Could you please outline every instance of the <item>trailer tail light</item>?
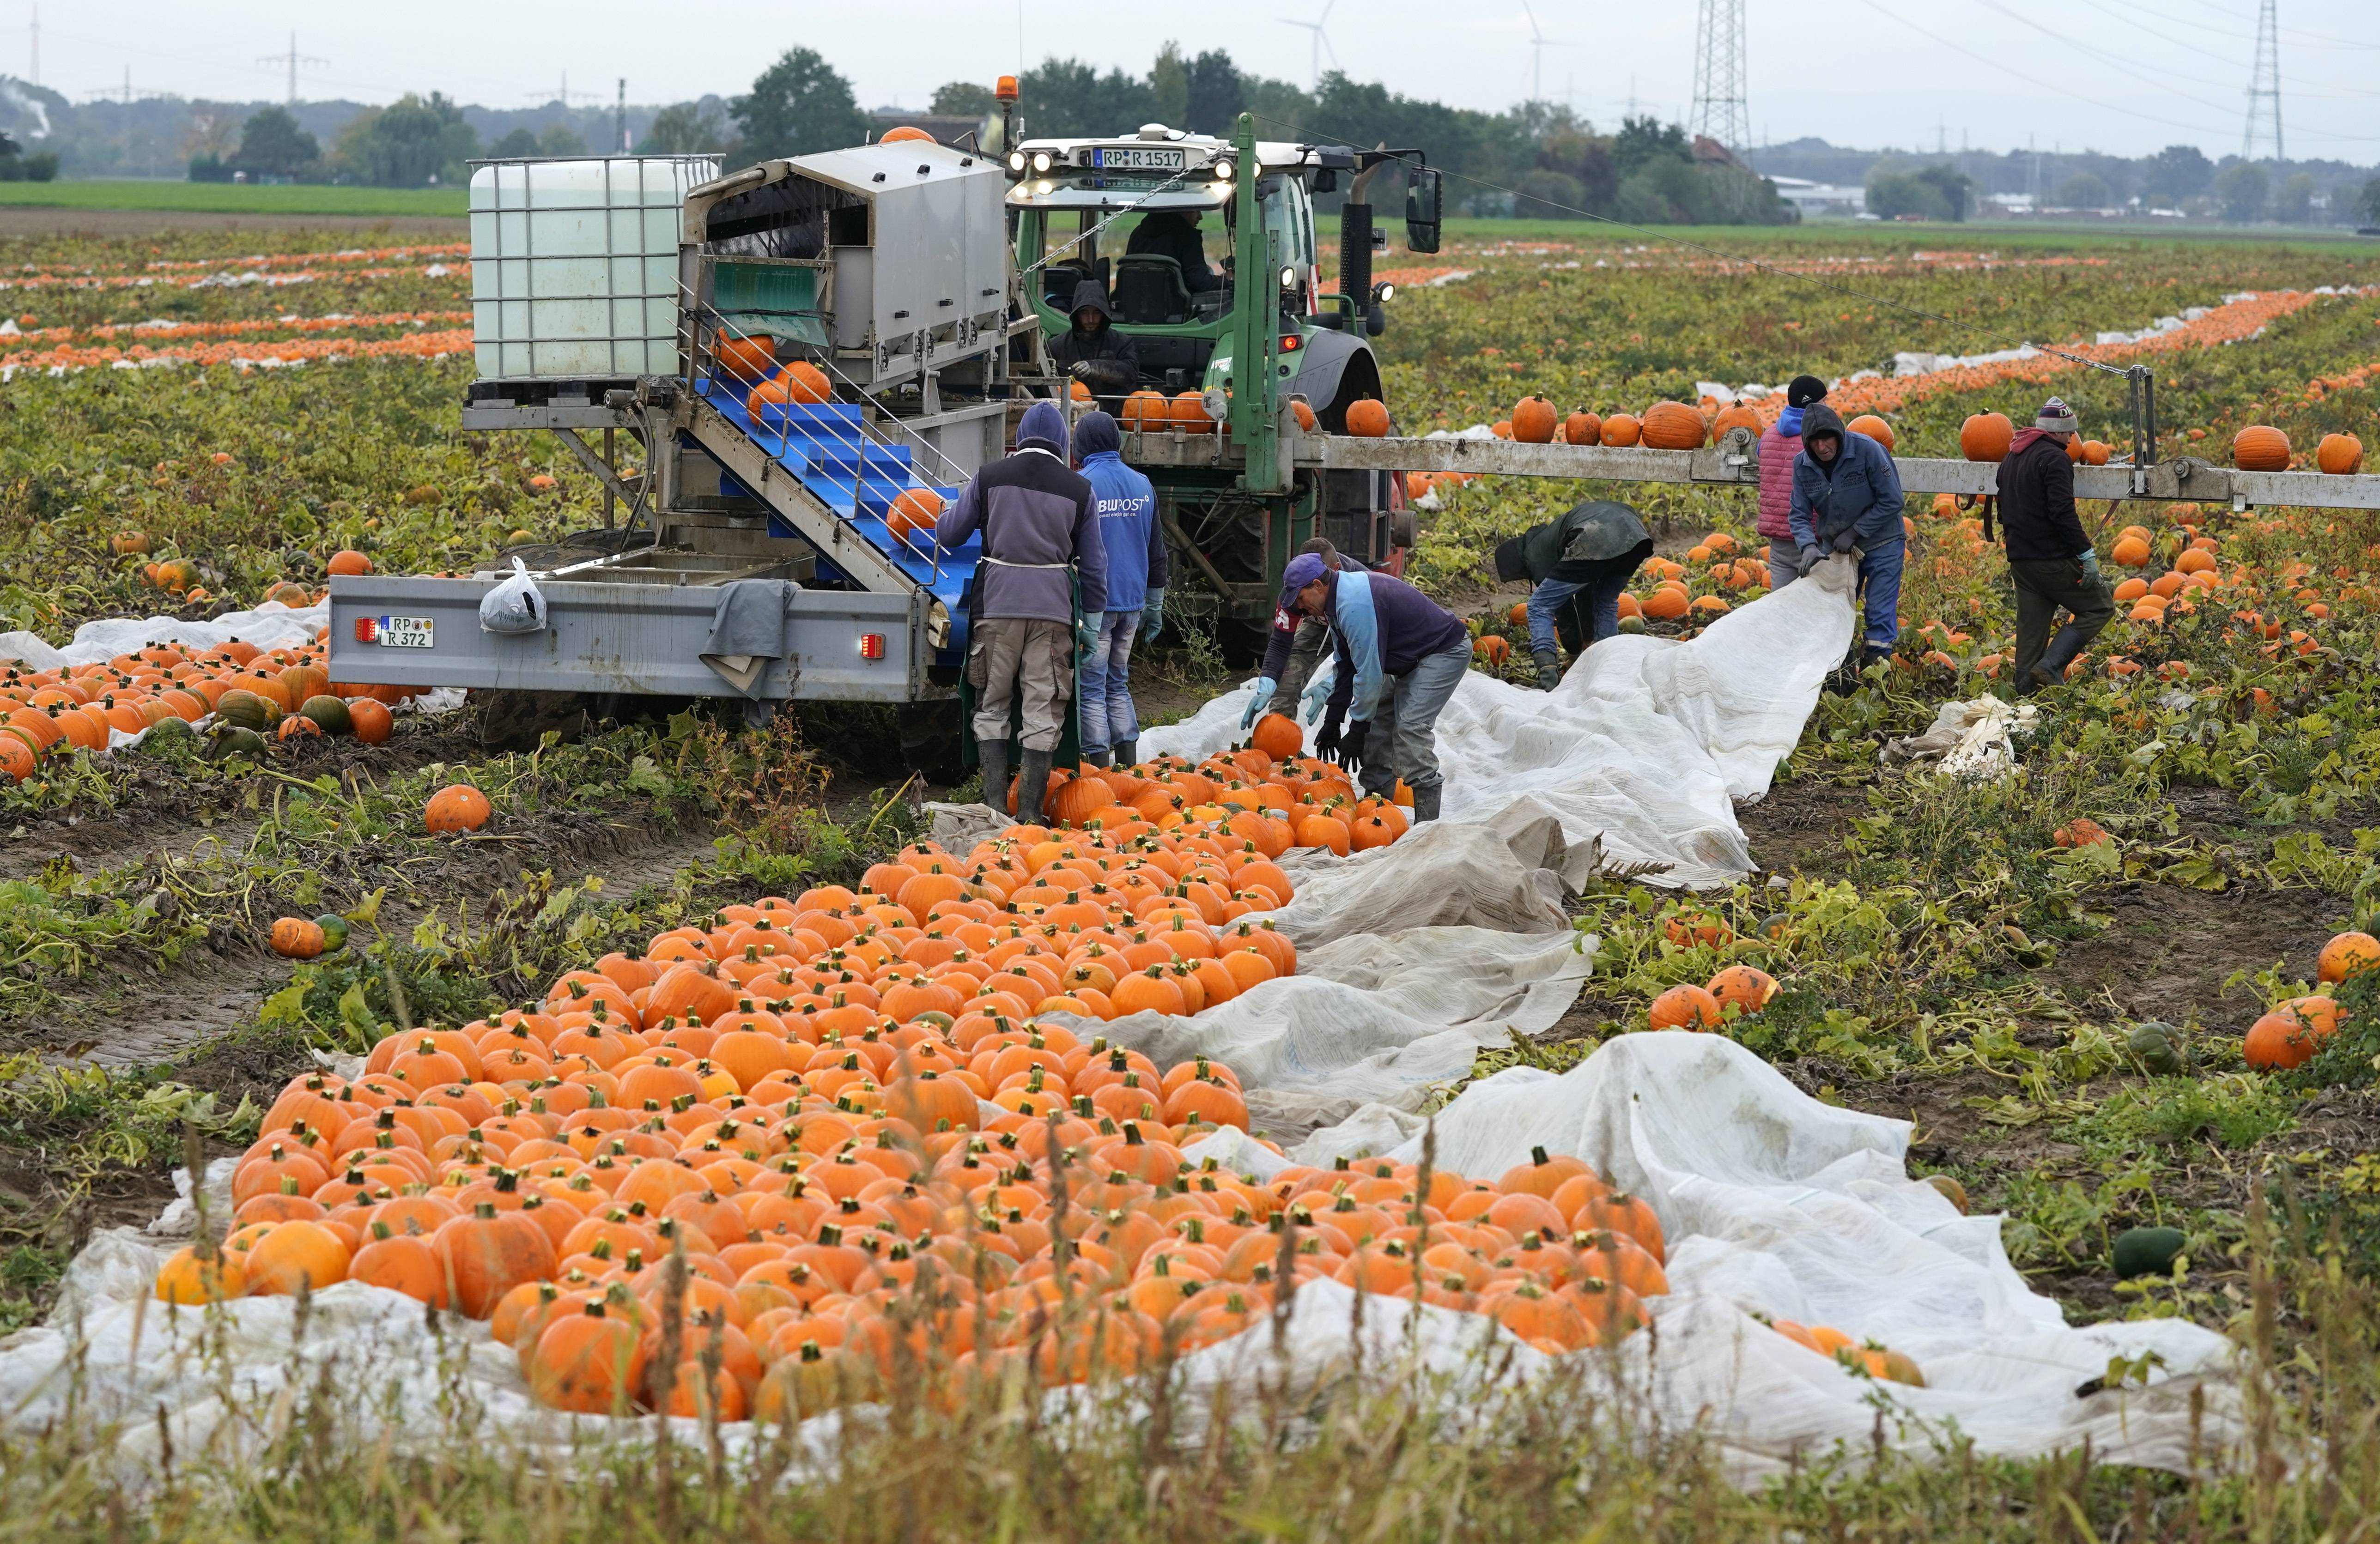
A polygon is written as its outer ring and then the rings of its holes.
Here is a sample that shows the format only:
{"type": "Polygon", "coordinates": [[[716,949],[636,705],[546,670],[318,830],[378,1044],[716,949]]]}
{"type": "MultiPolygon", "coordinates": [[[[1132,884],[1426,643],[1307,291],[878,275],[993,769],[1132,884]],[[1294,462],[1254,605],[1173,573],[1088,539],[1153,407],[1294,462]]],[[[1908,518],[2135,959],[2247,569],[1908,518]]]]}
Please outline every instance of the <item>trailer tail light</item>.
{"type": "Polygon", "coordinates": [[[354,635],[358,644],[371,644],[377,642],[378,625],[375,618],[369,616],[359,616],[355,620],[354,635]]]}
{"type": "Polygon", "coordinates": [[[884,633],[868,633],[859,635],[859,652],[862,658],[872,661],[884,659],[886,651],[884,633]]]}

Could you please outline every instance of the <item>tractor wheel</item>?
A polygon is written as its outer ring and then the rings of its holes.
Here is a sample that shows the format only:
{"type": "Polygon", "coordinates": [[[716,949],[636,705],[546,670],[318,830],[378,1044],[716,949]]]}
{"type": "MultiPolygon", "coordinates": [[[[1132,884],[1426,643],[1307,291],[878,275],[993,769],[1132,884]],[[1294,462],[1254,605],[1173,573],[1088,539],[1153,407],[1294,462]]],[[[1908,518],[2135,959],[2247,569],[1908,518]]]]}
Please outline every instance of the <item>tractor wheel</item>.
{"type": "Polygon", "coordinates": [[[472,689],[467,699],[474,727],[484,748],[492,752],[535,750],[548,730],[559,731],[565,742],[574,742],[585,733],[590,721],[585,698],[578,694],[501,689],[472,689]]]}
{"type": "Polygon", "coordinates": [[[966,730],[959,703],[954,700],[903,704],[898,710],[898,731],[903,765],[930,781],[949,788],[964,781],[969,774],[961,762],[963,738],[966,730]]]}

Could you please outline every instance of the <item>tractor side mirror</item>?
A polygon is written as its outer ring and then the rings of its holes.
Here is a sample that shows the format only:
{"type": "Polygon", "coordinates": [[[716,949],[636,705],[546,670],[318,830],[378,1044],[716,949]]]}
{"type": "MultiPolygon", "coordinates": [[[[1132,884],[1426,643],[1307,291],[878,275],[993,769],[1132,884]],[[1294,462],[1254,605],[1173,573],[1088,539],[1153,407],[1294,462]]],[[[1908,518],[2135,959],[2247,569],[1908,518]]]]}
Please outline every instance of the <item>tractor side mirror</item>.
{"type": "Polygon", "coordinates": [[[1439,169],[1425,166],[1409,169],[1406,202],[1406,246],[1414,253],[1433,254],[1439,250],[1442,199],[1442,174],[1439,169]]]}

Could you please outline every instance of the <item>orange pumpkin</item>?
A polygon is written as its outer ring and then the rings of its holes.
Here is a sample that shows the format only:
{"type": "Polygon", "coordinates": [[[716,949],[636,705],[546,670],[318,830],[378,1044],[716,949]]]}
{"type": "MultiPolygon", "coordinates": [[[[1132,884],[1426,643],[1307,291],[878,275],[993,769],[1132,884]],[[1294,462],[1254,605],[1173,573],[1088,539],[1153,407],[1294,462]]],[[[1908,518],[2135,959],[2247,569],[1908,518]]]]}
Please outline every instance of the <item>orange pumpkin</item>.
{"type": "Polygon", "coordinates": [[[1600,444],[1621,447],[1633,446],[1638,443],[1641,433],[1641,423],[1635,416],[1623,413],[1619,413],[1603,419],[1600,428],[1600,444]]]}
{"type": "Polygon", "coordinates": [[[1673,450],[1692,450],[1701,448],[1706,442],[1708,427],[1698,410],[1681,403],[1660,402],[1648,408],[1642,419],[1642,442],[1648,447],[1673,450]]]}
{"type": "Polygon", "coordinates": [[[325,565],[329,573],[335,576],[358,576],[369,574],[373,571],[370,560],[362,552],[350,549],[335,552],[325,565]]]}
{"type": "Polygon", "coordinates": [[[273,923],[270,935],[270,946],[275,953],[286,958],[311,959],[322,954],[325,945],[325,934],[321,925],[311,920],[284,916],[273,923]]]}
{"type": "Polygon", "coordinates": [[[1530,443],[1552,442],[1559,419],[1553,404],[1540,394],[1522,399],[1514,407],[1510,420],[1512,426],[1512,438],[1517,441],[1530,443]]]}
{"type": "Polygon", "coordinates": [[[1716,1029],[1723,1022],[1719,1000],[1707,988],[1683,983],[1666,990],[1657,997],[1648,1011],[1648,1021],[1653,1030],[1683,1029],[1705,1031],[1716,1029]]]}
{"type": "Polygon", "coordinates": [[[715,345],[713,356],[722,374],[747,382],[757,383],[766,379],[775,368],[774,340],[763,334],[747,337],[724,338],[715,345]]]}
{"type": "Polygon", "coordinates": [[[2286,432],[2271,426],[2252,425],[2242,428],[2235,436],[2232,446],[2233,464],[2240,470],[2270,471],[2287,470],[2290,457],[2290,445],[2286,432]]]}
{"type": "Polygon", "coordinates": [[[2321,473],[2338,476],[2352,475],[2360,471],[2364,452],[2362,442],[2357,436],[2346,433],[2332,433],[2325,436],[2316,446],[2316,464],[2321,473]]]}
{"type": "Polygon", "coordinates": [[[348,700],[347,705],[352,730],[357,741],[368,744],[384,744],[393,735],[393,717],[385,704],[368,697],[357,697],[348,700]]]}
{"type": "Polygon", "coordinates": [[[1989,412],[1971,416],[1962,424],[1960,440],[1962,456],[1971,461],[1996,462],[2005,459],[2014,436],[2014,425],[2004,413],[1989,412]]]}
{"type": "Polygon", "coordinates": [[[916,488],[904,490],[892,502],[887,516],[888,525],[894,537],[903,537],[917,532],[931,532],[943,507],[941,496],[930,488],[916,488]]]}
{"type": "Polygon", "coordinates": [[[1390,417],[1385,403],[1377,399],[1364,398],[1351,404],[1345,414],[1346,430],[1352,436],[1376,438],[1388,436],[1390,428],[1390,417]]]}
{"type": "Polygon", "coordinates": [[[1567,443],[1581,445],[1595,445],[1602,442],[1603,421],[1599,416],[1592,412],[1582,410],[1570,414],[1563,424],[1563,438],[1567,443]]]}
{"type": "Polygon", "coordinates": [[[470,785],[452,785],[432,795],[425,808],[425,824],[432,833],[444,834],[480,829],[492,816],[492,805],[484,793],[470,785]]]}
{"type": "Polygon", "coordinates": [[[1278,764],[1300,754],[1304,748],[1304,731],[1293,718],[1280,713],[1268,713],[1259,719],[1254,730],[1253,745],[1278,764]]]}
{"type": "Polygon", "coordinates": [[[1850,432],[1864,436],[1881,444],[1888,452],[1894,451],[1896,440],[1894,431],[1886,420],[1875,415],[1862,415],[1851,420],[1845,427],[1850,432]]]}

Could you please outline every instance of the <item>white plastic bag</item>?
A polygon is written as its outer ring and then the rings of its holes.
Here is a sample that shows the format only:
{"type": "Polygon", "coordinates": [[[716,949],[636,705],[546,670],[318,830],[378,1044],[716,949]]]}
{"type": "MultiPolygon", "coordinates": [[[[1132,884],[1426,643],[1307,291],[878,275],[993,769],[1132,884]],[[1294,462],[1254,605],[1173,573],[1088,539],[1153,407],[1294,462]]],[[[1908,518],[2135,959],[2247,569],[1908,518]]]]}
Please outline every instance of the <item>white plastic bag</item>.
{"type": "Polygon", "coordinates": [[[514,573],[484,595],[480,609],[480,621],[484,632],[507,634],[524,634],[544,630],[547,625],[547,605],[520,557],[513,558],[514,573]]]}

